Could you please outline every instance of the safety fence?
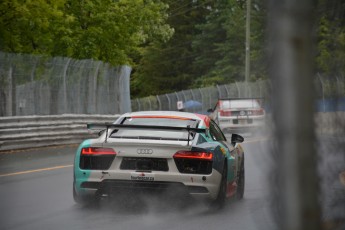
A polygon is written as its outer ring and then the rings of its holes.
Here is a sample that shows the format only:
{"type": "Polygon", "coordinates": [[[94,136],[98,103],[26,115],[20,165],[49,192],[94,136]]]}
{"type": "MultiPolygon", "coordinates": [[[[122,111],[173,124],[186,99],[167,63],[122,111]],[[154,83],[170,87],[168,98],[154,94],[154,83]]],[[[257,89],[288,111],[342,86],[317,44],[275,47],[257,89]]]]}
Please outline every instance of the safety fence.
{"type": "MultiPolygon", "coordinates": [[[[255,82],[237,82],[230,84],[187,90],[161,95],[152,96],[130,100],[130,78],[131,68],[127,66],[113,67],[108,64],[92,60],[76,60],[68,58],[58,57],[51,58],[35,55],[13,54],[0,52],[0,116],[50,115],[63,114],[120,114],[131,111],[158,110],[183,110],[193,112],[206,113],[208,109],[213,108],[219,98],[261,97],[265,99],[266,112],[270,110],[270,98],[272,87],[270,80],[259,80],[255,82]]],[[[345,111],[345,79],[343,75],[331,77],[319,74],[315,75],[315,86],[317,94],[316,111],[345,111]]]]}
{"type": "MultiPolygon", "coordinates": [[[[186,90],[178,92],[135,99],[131,100],[132,107],[132,111],[159,110],[165,110],[169,111],[182,109],[189,112],[207,113],[207,110],[215,107],[218,98],[249,98],[253,97],[258,98],[263,98],[266,111],[270,112],[270,105],[272,86],[270,80],[259,80],[255,82],[236,82],[231,84],[214,86],[202,88],[186,90]],[[181,107],[179,109],[179,103],[181,107]]],[[[314,81],[316,92],[315,108],[317,112],[345,111],[345,79],[343,75],[332,77],[322,76],[321,74],[317,74],[314,81]]]]}
{"type": "Polygon", "coordinates": [[[117,114],[130,111],[130,87],[129,87],[131,68],[127,66],[114,67],[106,63],[92,60],[75,60],[70,58],[58,57],[48,58],[50,57],[21,54],[13,54],[0,52],[0,116],[46,115],[67,114],[117,114]]]}
{"type": "Polygon", "coordinates": [[[132,111],[155,110],[165,110],[169,111],[174,110],[184,110],[190,112],[206,113],[207,110],[214,107],[219,97],[220,98],[230,98],[253,97],[258,97],[269,98],[270,88],[269,81],[259,81],[246,83],[244,82],[238,82],[226,85],[220,85],[209,87],[195,89],[185,90],[168,94],[153,96],[132,100],[132,111]],[[179,109],[179,103],[183,103],[179,109]]]}

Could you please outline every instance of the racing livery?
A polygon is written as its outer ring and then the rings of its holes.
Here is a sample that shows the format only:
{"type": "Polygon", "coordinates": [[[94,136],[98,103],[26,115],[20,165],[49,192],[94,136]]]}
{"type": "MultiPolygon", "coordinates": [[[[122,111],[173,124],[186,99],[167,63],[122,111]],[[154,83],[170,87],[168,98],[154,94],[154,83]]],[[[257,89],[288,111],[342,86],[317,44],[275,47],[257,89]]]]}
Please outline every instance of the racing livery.
{"type": "Polygon", "coordinates": [[[84,204],[101,197],[109,196],[123,190],[158,191],[175,191],[185,195],[208,200],[213,204],[222,207],[227,197],[233,197],[242,198],[244,191],[244,153],[240,143],[244,139],[239,135],[233,133],[229,142],[216,123],[205,115],[182,112],[154,111],[139,112],[127,113],[118,118],[113,124],[88,124],[89,129],[101,130],[97,139],[88,139],[81,143],[76,152],[74,164],[73,197],[77,203],[84,204]]]}

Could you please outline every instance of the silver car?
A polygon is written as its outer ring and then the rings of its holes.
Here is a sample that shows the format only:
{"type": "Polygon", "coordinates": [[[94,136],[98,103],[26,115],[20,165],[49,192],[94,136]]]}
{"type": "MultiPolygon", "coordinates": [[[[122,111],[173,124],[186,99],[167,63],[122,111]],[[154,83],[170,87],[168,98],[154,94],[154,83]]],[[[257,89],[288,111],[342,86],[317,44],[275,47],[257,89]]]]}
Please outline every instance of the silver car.
{"type": "Polygon", "coordinates": [[[255,98],[239,98],[233,99],[219,99],[214,109],[208,111],[211,112],[210,116],[219,126],[223,132],[254,132],[263,128],[265,124],[266,113],[264,109],[261,105],[263,99],[255,98]]]}

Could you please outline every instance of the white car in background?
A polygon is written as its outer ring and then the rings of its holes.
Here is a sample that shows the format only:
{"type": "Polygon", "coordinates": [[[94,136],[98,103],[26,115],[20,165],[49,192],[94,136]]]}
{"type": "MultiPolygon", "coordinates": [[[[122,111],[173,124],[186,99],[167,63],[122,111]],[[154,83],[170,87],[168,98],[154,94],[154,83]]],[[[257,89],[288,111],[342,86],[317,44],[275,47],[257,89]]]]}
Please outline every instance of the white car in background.
{"type": "Polygon", "coordinates": [[[251,132],[251,133],[262,130],[265,125],[266,113],[264,109],[261,104],[263,99],[259,98],[228,98],[224,99],[219,99],[214,109],[208,110],[211,112],[210,116],[219,126],[222,130],[224,132],[236,133],[241,132],[251,132]]]}

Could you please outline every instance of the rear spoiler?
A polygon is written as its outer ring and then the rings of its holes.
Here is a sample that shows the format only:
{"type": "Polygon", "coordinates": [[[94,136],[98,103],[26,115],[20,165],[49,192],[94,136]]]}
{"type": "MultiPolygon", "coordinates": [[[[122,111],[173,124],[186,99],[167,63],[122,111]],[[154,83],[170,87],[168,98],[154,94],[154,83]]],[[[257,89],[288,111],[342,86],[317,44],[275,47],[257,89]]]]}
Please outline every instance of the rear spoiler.
{"type": "Polygon", "coordinates": [[[106,131],[105,143],[107,142],[108,134],[108,130],[111,129],[139,129],[156,130],[177,131],[179,131],[184,130],[188,132],[188,144],[189,146],[190,137],[190,133],[192,132],[203,133],[207,132],[205,128],[191,128],[190,126],[184,127],[164,126],[158,126],[138,125],[119,124],[107,123],[90,123],[92,124],[87,124],[87,129],[97,130],[101,130],[105,129],[106,131]]]}

